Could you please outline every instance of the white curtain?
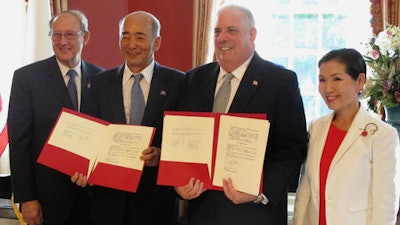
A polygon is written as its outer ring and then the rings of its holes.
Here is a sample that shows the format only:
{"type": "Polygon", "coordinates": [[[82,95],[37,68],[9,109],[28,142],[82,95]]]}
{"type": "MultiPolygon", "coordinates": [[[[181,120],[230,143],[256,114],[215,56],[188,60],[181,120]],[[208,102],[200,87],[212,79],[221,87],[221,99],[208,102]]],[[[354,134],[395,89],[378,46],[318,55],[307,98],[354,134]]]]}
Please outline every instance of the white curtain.
{"type": "Polygon", "coordinates": [[[24,64],[28,64],[35,61],[46,58],[53,54],[50,40],[48,35],[49,33],[49,25],[48,25],[51,15],[50,0],[29,0],[27,5],[26,22],[26,34],[24,54],[24,64]]]}
{"type": "MultiPolygon", "coordinates": [[[[28,4],[25,0],[0,0],[0,26],[2,30],[0,45],[0,49],[2,49],[1,62],[3,62],[1,66],[2,72],[0,76],[0,135],[3,134],[0,138],[0,153],[3,149],[2,141],[5,135],[1,132],[5,129],[8,109],[8,105],[13,72],[18,68],[22,66],[47,57],[52,55],[51,41],[48,36],[49,29],[48,24],[50,17],[50,2],[47,0],[29,0],[28,4]]],[[[10,174],[8,145],[7,144],[0,158],[0,176],[7,176],[10,174]]]]}
{"type": "Polygon", "coordinates": [[[212,0],[194,0],[194,26],[193,33],[194,31],[193,40],[193,61],[192,66],[196,67],[205,63],[211,62],[213,59],[213,44],[210,40],[210,36],[212,32],[212,25],[211,23],[214,16],[216,5],[218,1],[212,0]]]}

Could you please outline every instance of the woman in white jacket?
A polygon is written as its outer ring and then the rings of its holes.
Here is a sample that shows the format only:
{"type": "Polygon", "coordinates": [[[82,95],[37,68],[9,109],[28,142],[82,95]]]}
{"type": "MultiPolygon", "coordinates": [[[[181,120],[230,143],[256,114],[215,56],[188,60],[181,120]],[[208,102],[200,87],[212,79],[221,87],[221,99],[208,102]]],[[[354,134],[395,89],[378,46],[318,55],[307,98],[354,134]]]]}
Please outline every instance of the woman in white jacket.
{"type": "Polygon", "coordinates": [[[353,49],[339,49],[331,51],[321,58],[318,64],[319,68],[319,91],[326,104],[334,112],[312,122],[309,128],[309,150],[304,170],[296,196],[294,216],[293,225],[394,225],[399,204],[400,178],[400,158],[399,139],[396,129],[371,115],[362,107],[358,99],[366,79],[366,64],[361,54],[353,49]]]}

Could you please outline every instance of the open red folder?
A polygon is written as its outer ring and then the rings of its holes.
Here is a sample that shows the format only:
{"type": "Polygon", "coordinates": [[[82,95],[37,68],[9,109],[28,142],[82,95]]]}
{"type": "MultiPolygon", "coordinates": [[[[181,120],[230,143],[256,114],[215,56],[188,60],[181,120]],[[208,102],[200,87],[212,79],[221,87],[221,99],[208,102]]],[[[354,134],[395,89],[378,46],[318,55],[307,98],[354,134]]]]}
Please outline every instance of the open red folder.
{"type": "MultiPolygon", "coordinates": [[[[224,114],[205,112],[192,112],[168,111],[165,112],[162,149],[157,182],[159,185],[176,186],[182,186],[187,184],[189,179],[193,177],[202,181],[206,189],[218,190],[222,190],[222,185],[214,185],[213,178],[215,174],[215,169],[219,134],[220,118],[225,115],[244,118],[248,118],[266,121],[266,114],[224,114]],[[211,126],[210,132],[205,134],[206,138],[199,141],[194,138],[191,141],[191,135],[195,136],[197,132],[201,132],[202,126],[211,126]],[[190,157],[195,161],[191,161],[181,156],[187,154],[197,154],[196,149],[200,152],[205,152],[207,158],[203,159],[204,155],[194,155],[190,157]],[[175,127],[176,124],[170,124],[169,119],[175,116],[179,124],[175,127]],[[174,148],[178,149],[176,153],[170,153],[174,148]],[[193,121],[199,118],[200,124],[193,121]],[[211,141],[207,145],[202,142],[211,141]],[[178,150],[184,150],[184,153],[180,152],[178,150]],[[186,127],[184,123],[188,123],[186,127]],[[208,159],[207,154],[210,154],[208,159]]],[[[260,184],[260,188],[257,192],[262,189],[262,177],[260,174],[259,178],[260,184]]],[[[265,158],[262,155],[262,160],[265,158]]]]}
{"type": "Polygon", "coordinates": [[[123,124],[111,124],[105,121],[67,108],[63,108],[41,152],[37,161],[42,164],[61,172],[71,176],[76,172],[81,173],[88,177],[88,183],[111,188],[132,192],[136,192],[139,181],[143,170],[144,162],[139,159],[141,152],[149,146],[153,138],[155,128],[151,127],[139,126],[123,124]]]}

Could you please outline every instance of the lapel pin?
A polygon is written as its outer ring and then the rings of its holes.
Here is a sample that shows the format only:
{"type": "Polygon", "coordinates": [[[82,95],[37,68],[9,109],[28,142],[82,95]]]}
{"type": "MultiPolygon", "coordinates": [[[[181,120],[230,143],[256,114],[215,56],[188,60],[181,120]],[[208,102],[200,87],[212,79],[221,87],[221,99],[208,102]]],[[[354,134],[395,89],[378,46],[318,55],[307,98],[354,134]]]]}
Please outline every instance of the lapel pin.
{"type": "Polygon", "coordinates": [[[161,90],[160,93],[161,96],[166,96],[167,95],[165,91],[163,90],[161,90]]]}
{"type": "Polygon", "coordinates": [[[87,86],[87,88],[91,88],[91,83],[88,83],[87,86]]]}
{"type": "Polygon", "coordinates": [[[254,86],[258,86],[258,81],[254,80],[253,81],[252,85],[254,86]]]}
{"type": "Polygon", "coordinates": [[[361,134],[361,135],[365,137],[366,136],[369,134],[373,135],[378,129],[378,126],[374,123],[369,123],[367,124],[366,124],[361,134]]]}

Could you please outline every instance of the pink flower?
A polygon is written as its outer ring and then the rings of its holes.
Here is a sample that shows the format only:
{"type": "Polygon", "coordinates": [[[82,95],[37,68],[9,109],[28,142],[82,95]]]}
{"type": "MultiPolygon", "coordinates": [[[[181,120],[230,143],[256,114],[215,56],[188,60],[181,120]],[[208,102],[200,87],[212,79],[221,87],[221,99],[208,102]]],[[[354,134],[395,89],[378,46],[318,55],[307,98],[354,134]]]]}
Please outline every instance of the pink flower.
{"type": "Polygon", "coordinates": [[[384,91],[383,89],[383,94],[386,95],[390,90],[392,86],[392,84],[393,82],[389,80],[385,80],[383,83],[384,91]]]}
{"type": "Polygon", "coordinates": [[[372,50],[372,52],[370,52],[371,57],[375,60],[379,58],[380,54],[380,52],[376,50],[372,50]]]}
{"type": "Polygon", "coordinates": [[[396,90],[395,92],[394,90],[394,94],[397,102],[400,102],[400,91],[396,90]]]}
{"type": "Polygon", "coordinates": [[[391,30],[387,30],[387,32],[386,32],[389,38],[393,37],[394,36],[391,30]]]}
{"type": "Polygon", "coordinates": [[[372,74],[367,78],[370,82],[366,87],[365,97],[366,97],[369,108],[377,112],[379,107],[378,103],[384,106],[391,106],[400,105],[400,53],[400,27],[388,25],[385,30],[376,35],[372,36],[366,45],[365,60],[368,66],[372,69],[372,74]]]}

